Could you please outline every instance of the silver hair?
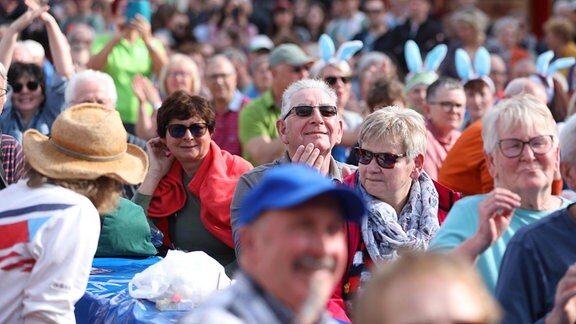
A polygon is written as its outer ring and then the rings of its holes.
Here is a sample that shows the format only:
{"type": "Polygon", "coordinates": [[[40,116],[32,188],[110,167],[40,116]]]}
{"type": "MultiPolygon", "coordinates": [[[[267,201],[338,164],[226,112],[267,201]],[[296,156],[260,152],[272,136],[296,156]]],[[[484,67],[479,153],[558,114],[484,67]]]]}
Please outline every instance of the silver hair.
{"type": "Polygon", "coordinates": [[[457,22],[463,22],[472,26],[476,31],[476,32],[480,32],[484,33],[487,29],[489,24],[489,19],[487,15],[481,10],[476,8],[471,7],[469,8],[462,9],[453,13],[450,20],[454,23],[457,22]]]}
{"type": "Polygon", "coordinates": [[[425,121],[421,114],[413,110],[394,106],[390,106],[375,111],[368,116],[361,125],[359,137],[359,144],[369,141],[375,141],[401,145],[409,159],[413,159],[420,154],[425,155],[427,146],[427,139],[425,121]]]}
{"type": "Polygon", "coordinates": [[[324,104],[331,104],[336,106],[337,101],[337,97],[334,91],[324,82],[319,80],[313,79],[304,79],[295,82],[290,85],[284,92],[282,96],[282,103],[280,119],[284,119],[289,112],[293,105],[292,100],[293,96],[300,91],[306,89],[317,89],[325,93],[330,98],[330,102],[324,104]]]}
{"type": "Polygon", "coordinates": [[[335,67],[339,70],[344,74],[351,76],[352,74],[352,70],[349,64],[345,61],[341,61],[327,62],[323,60],[317,60],[310,69],[310,74],[311,78],[317,79],[321,78],[322,73],[326,67],[331,66],[335,67]]]}
{"type": "Polygon", "coordinates": [[[497,20],[494,24],[493,29],[494,34],[497,35],[503,30],[507,27],[511,27],[514,29],[514,33],[519,31],[518,23],[516,19],[510,16],[506,16],[497,20]]]}
{"type": "Polygon", "coordinates": [[[116,107],[117,97],[117,93],[115,85],[113,80],[111,76],[103,72],[94,70],[88,69],[75,74],[71,78],[68,83],[65,90],[65,106],[68,107],[75,104],[75,98],[78,94],[76,93],[76,89],[79,83],[83,82],[92,81],[105,86],[109,97],[112,104],[116,107]]]}
{"type": "Polygon", "coordinates": [[[3,80],[7,81],[7,71],[4,65],[0,61],[0,78],[1,76],[3,80]]]}
{"type": "Polygon", "coordinates": [[[528,94],[513,97],[509,99],[504,99],[486,113],[482,120],[482,136],[484,143],[484,151],[491,155],[495,150],[501,133],[506,133],[518,129],[525,131],[530,131],[537,130],[543,134],[549,135],[553,135],[556,147],[558,140],[558,130],[557,125],[548,107],[533,96],[528,94]]]}
{"type": "Polygon", "coordinates": [[[508,84],[504,90],[504,98],[511,98],[518,95],[525,94],[531,94],[532,90],[531,88],[540,88],[544,94],[546,92],[545,88],[540,84],[528,78],[517,78],[511,81],[508,84]]]}
{"type": "Polygon", "coordinates": [[[159,76],[159,86],[160,90],[163,94],[167,95],[165,85],[166,78],[168,71],[171,67],[175,65],[179,65],[183,67],[189,71],[193,80],[193,94],[199,94],[201,87],[201,80],[199,70],[197,65],[189,56],[182,54],[177,53],[170,56],[168,63],[164,65],[159,76]]]}
{"type": "Polygon", "coordinates": [[[572,164],[576,164],[576,114],[567,119],[562,128],[559,134],[560,156],[560,162],[566,162],[572,164]]]}
{"type": "MultiPolygon", "coordinates": [[[[205,63],[205,71],[208,69],[209,65],[210,65],[216,62],[220,65],[221,64],[228,64],[234,74],[236,74],[236,71],[234,66],[232,62],[226,55],[222,54],[215,54],[207,59],[205,63]]],[[[204,74],[207,75],[207,73],[204,74]]]]}
{"type": "Polygon", "coordinates": [[[427,87],[426,94],[426,101],[430,101],[436,98],[437,93],[440,89],[453,90],[459,90],[464,91],[464,88],[461,82],[456,79],[448,77],[441,77],[435,81],[427,87]]]}
{"type": "Polygon", "coordinates": [[[370,52],[362,55],[358,61],[356,67],[356,76],[362,77],[363,73],[367,70],[372,66],[384,62],[390,63],[391,61],[389,57],[385,54],[380,52],[370,52]]]}

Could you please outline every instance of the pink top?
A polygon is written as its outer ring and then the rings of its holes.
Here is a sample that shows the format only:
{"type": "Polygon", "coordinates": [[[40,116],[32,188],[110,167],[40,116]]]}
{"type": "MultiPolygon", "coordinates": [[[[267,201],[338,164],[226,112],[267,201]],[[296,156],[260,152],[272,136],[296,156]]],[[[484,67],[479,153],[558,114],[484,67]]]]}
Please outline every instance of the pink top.
{"type": "Polygon", "coordinates": [[[443,162],[447,155],[448,151],[452,148],[456,141],[460,136],[460,132],[456,130],[451,131],[447,136],[442,137],[431,124],[427,121],[427,148],[424,163],[424,170],[432,179],[437,180],[439,170],[443,162]]]}

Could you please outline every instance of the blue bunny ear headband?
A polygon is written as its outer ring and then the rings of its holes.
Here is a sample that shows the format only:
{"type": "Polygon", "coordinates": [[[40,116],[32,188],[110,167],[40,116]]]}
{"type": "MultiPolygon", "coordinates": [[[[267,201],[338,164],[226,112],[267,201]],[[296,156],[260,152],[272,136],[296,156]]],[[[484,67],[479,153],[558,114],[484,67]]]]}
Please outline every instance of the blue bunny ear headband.
{"type": "Polygon", "coordinates": [[[348,66],[347,61],[357,52],[363,47],[363,42],[358,40],[351,41],[347,41],[341,44],[337,51],[336,50],[333,40],[326,34],[322,34],[319,39],[318,46],[319,44],[319,53],[320,59],[315,63],[311,69],[311,73],[314,78],[317,78],[320,72],[325,66],[330,64],[339,65],[344,63],[348,66]]]}
{"type": "Polygon", "coordinates": [[[431,84],[433,82],[438,78],[436,71],[444,59],[447,53],[447,46],[443,44],[440,44],[434,47],[426,56],[424,62],[422,61],[421,52],[416,42],[412,40],[408,40],[405,44],[404,49],[404,55],[409,72],[405,79],[406,89],[407,92],[414,86],[421,83],[431,84]]]}
{"type": "Polygon", "coordinates": [[[473,62],[467,52],[460,48],[455,51],[455,64],[457,73],[459,77],[463,82],[465,84],[471,81],[479,79],[485,82],[494,93],[495,91],[495,87],[493,82],[488,75],[489,75],[491,68],[489,52],[484,47],[480,47],[476,53],[473,62]]]}
{"type": "Polygon", "coordinates": [[[545,88],[548,98],[548,102],[552,102],[551,101],[554,95],[554,84],[552,79],[552,75],[556,72],[563,69],[568,68],[575,64],[576,60],[574,57],[566,58],[561,58],[554,60],[551,64],[551,60],[555,57],[553,50],[549,50],[539,55],[536,62],[536,66],[537,76],[531,76],[530,79],[540,84],[545,88]]]}

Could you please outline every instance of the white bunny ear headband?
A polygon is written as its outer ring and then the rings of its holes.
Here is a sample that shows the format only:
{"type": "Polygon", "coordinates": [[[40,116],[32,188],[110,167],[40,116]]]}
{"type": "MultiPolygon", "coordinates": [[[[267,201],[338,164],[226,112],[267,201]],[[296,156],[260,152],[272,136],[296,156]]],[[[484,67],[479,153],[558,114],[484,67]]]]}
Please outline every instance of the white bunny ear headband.
{"type": "Polygon", "coordinates": [[[480,47],[476,53],[473,62],[465,50],[460,48],[455,51],[455,64],[457,73],[459,77],[463,82],[465,84],[471,81],[479,79],[485,82],[494,93],[495,91],[495,87],[493,82],[488,75],[489,75],[491,68],[489,52],[484,47],[480,47]]]}
{"type": "Polygon", "coordinates": [[[539,55],[536,62],[536,69],[538,76],[531,76],[530,79],[542,85],[546,90],[548,98],[548,102],[550,102],[554,95],[554,86],[552,78],[553,74],[558,71],[570,67],[576,63],[576,59],[574,57],[566,58],[561,58],[554,60],[551,64],[551,61],[554,57],[554,53],[551,49],[539,55]]]}
{"type": "Polygon", "coordinates": [[[347,64],[347,61],[357,52],[363,47],[363,42],[358,40],[343,42],[336,52],[334,41],[326,34],[322,34],[319,39],[318,46],[319,44],[319,53],[320,59],[315,63],[311,69],[311,73],[313,77],[317,78],[320,72],[326,65],[331,64],[339,65],[343,62],[347,64]]]}
{"type": "Polygon", "coordinates": [[[422,61],[421,52],[416,42],[412,40],[408,40],[405,44],[404,49],[404,53],[405,59],[409,72],[405,79],[406,89],[408,90],[417,84],[422,83],[430,84],[438,78],[436,71],[444,59],[447,53],[447,46],[443,44],[440,44],[434,47],[426,56],[424,62],[422,61]]]}

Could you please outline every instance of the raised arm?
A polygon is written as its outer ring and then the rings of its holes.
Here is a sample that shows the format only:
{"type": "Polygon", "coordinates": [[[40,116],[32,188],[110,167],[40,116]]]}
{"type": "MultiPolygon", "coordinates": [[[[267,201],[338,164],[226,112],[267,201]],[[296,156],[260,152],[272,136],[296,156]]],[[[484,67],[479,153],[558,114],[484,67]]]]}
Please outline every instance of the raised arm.
{"type": "Polygon", "coordinates": [[[11,24],[0,41],[0,62],[5,66],[6,70],[9,70],[12,61],[14,49],[18,38],[19,34],[37,18],[42,14],[47,12],[49,8],[48,6],[42,6],[44,7],[39,7],[34,10],[29,10],[22,15],[11,24]]]}
{"type": "Polygon", "coordinates": [[[150,55],[152,62],[152,66],[154,75],[159,76],[163,66],[167,63],[168,59],[162,45],[159,42],[155,41],[151,34],[151,27],[149,22],[142,16],[138,14],[135,19],[133,19],[131,23],[131,27],[138,31],[146,46],[150,55]]]}
{"type": "Polygon", "coordinates": [[[74,68],[70,46],[66,37],[62,32],[55,18],[47,12],[43,12],[39,17],[45,24],[47,31],[50,50],[52,55],[55,71],[60,75],[68,79],[71,77],[74,72],[74,68]]]}

